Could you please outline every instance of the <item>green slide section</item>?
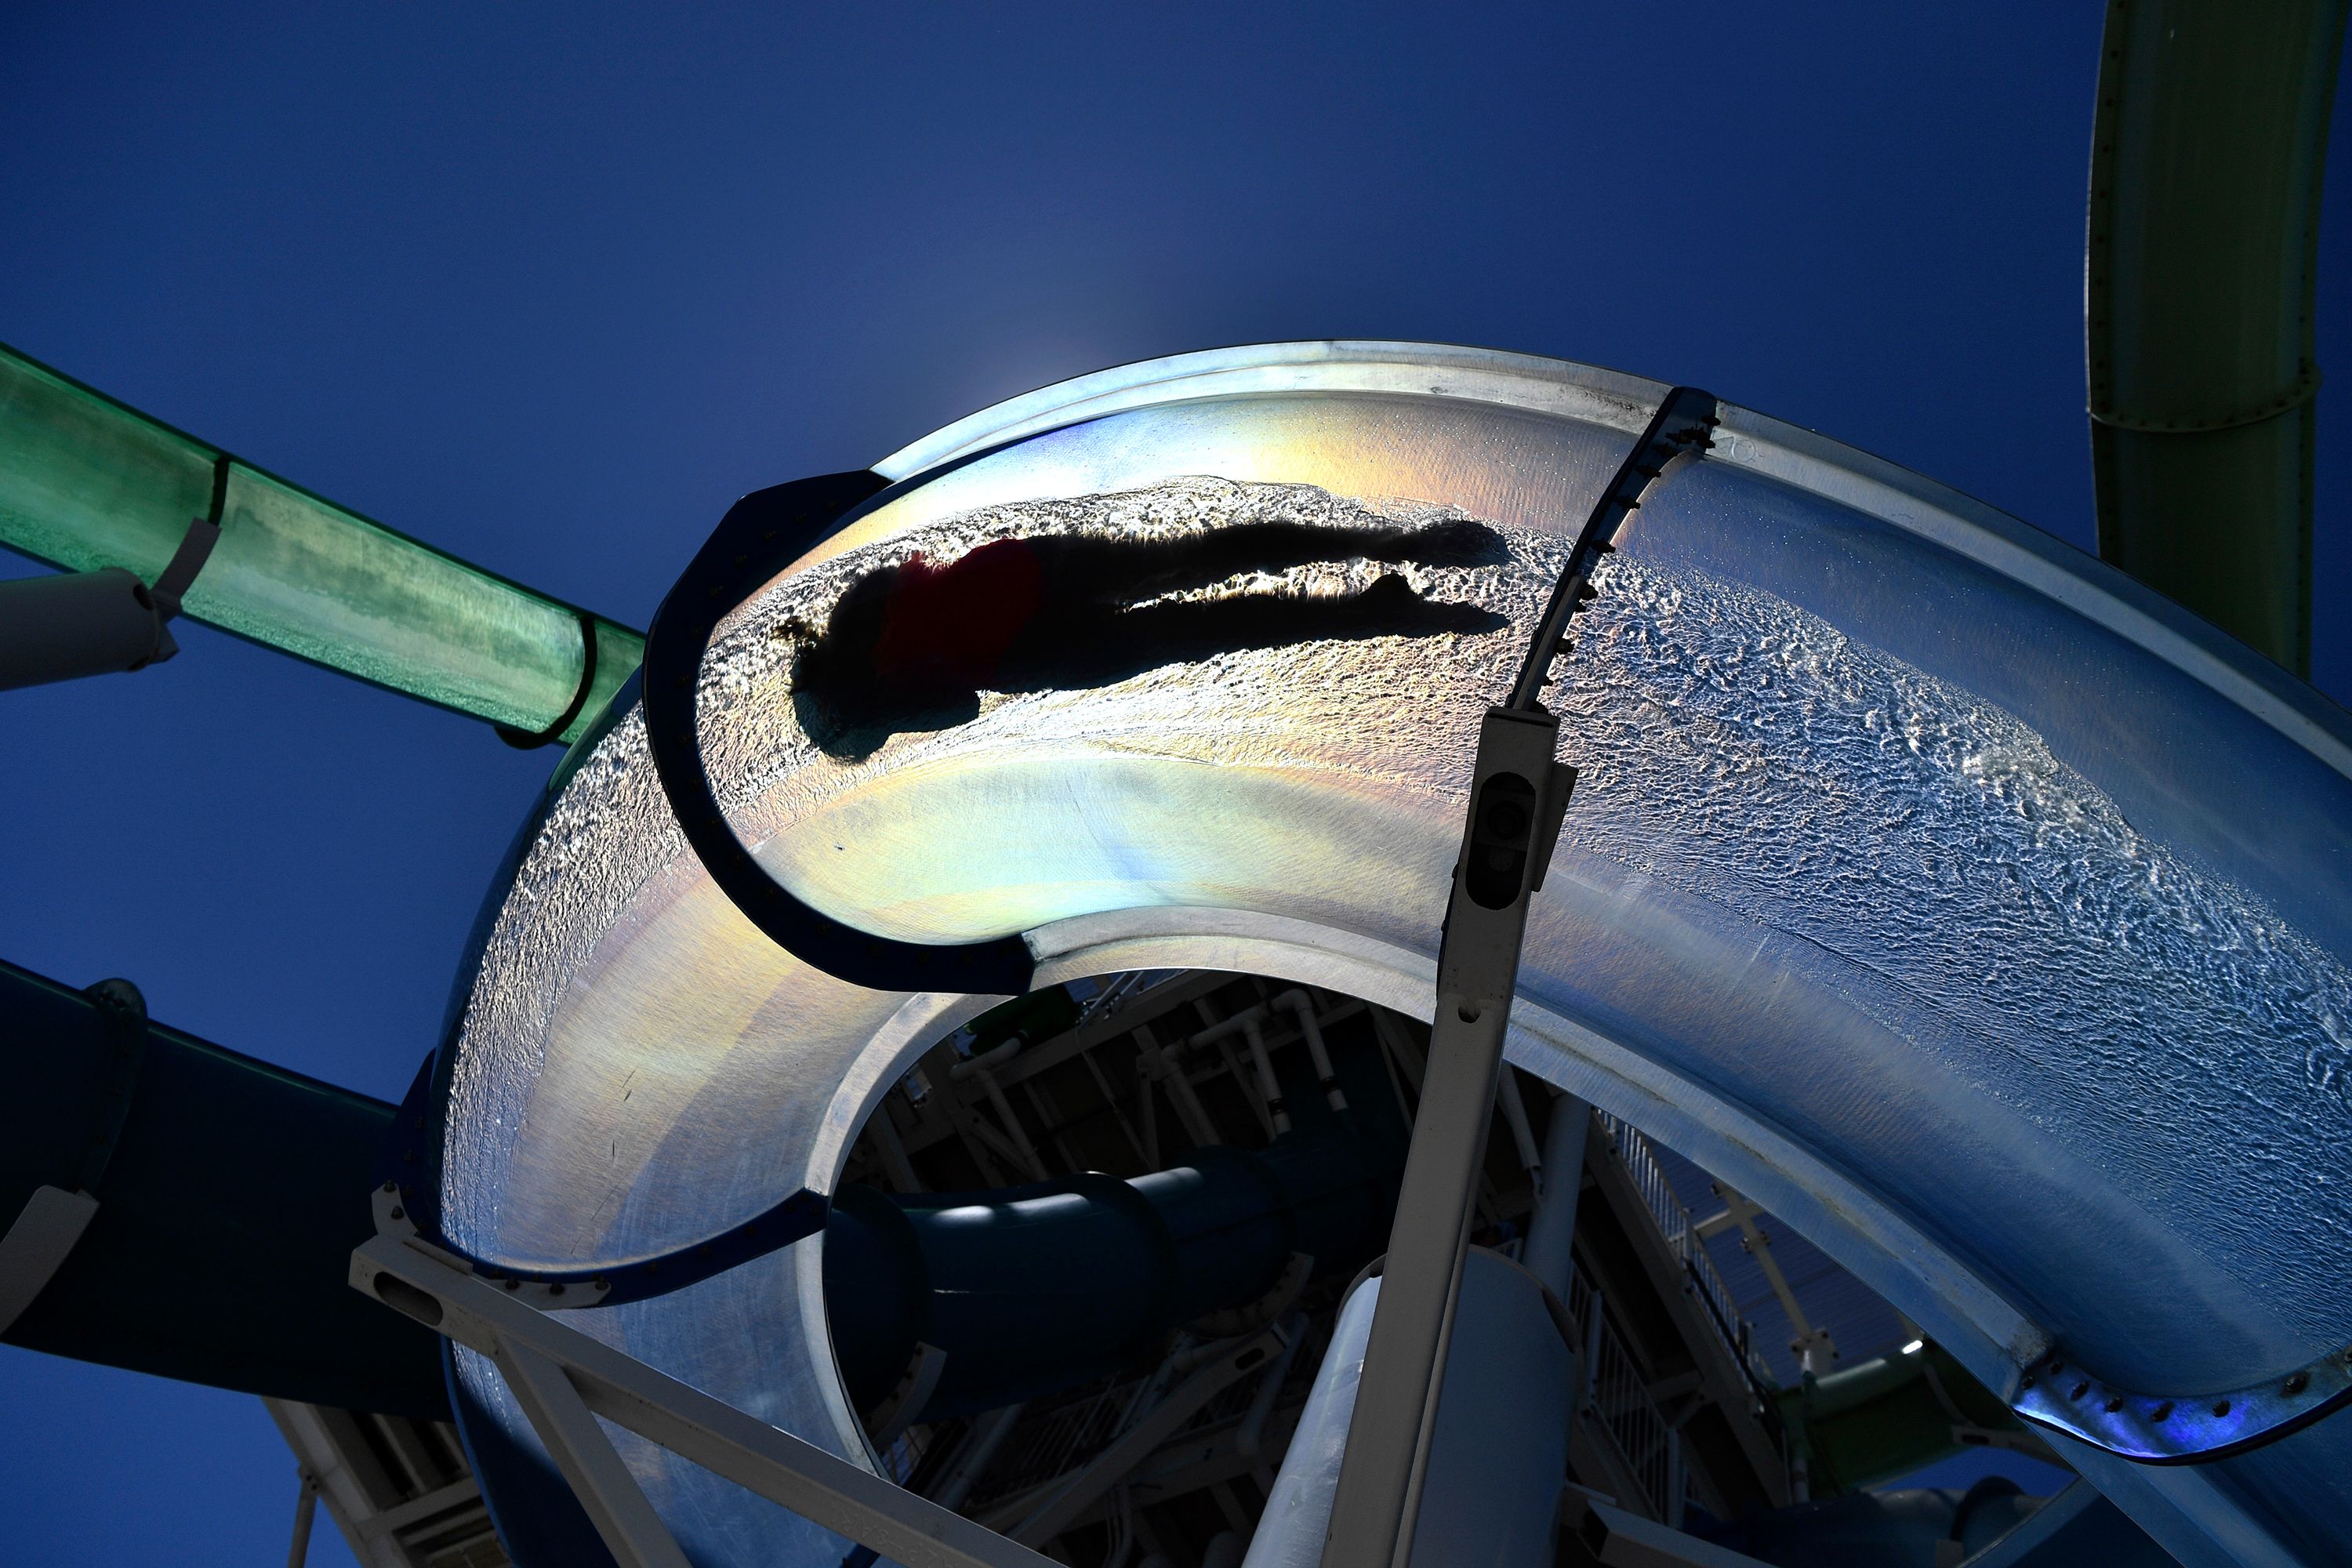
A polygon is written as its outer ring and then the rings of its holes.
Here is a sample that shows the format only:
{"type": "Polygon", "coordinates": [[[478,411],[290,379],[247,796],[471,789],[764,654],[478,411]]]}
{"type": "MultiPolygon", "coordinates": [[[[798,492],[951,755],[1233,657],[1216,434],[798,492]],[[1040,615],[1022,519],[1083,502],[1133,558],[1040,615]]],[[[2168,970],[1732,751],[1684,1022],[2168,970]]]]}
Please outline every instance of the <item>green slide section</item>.
{"type": "Polygon", "coordinates": [[[152,584],[196,518],[218,515],[220,541],[183,602],[188,616],[352,676],[530,735],[568,742],[577,736],[641,660],[642,635],[482,571],[247,464],[0,345],[0,543],[68,571],[124,566],[152,584]],[[581,693],[593,638],[593,677],[581,693]]]}
{"type": "Polygon", "coordinates": [[[1809,1462],[1811,1495],[1821,1500],[1906,1475],[1974,1443],[2025,1451],[2047,1463],[2060,1462],[2037,1442],[2000,1399],[1988,1391],[1941,1347],[1930,1342],[1916,1352],[1889,1354],[1780,1391],[1778,1399],[1783,1426],[1809,1462]]]}
{"type": "Polygon", "coordinates": [[[2315,339],[2325,155],[2348,0],[2108,0],[2093,136],[2085,279],[2088,391],[2100,551],[2105,558],[2296,672],[2309,676],[2318,369],[2315,339]]]}

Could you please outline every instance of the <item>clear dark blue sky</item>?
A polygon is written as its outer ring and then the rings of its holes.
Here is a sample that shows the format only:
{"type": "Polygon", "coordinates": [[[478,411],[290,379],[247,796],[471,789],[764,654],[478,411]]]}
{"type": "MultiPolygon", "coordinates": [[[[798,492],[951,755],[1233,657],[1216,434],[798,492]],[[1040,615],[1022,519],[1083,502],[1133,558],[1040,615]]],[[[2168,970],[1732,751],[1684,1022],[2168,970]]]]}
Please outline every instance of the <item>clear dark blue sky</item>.
{"type": "MultiPolygon", "coordinates": [[[[0,339],[273,469],[473,560],[642,626],[674,574],[737,493],[804,473],[858,466],[990,400],[1108,363],[1232,342],[1350,335],[1459,341],[1580,359],[1691,383],[1891,457],[2088,547],[2092,531],[2081,348],[2084,186],[2101,8],[2088,0],[1915,6],[1019,6],[682,8],[352,6],[100,8],[16,0],[0,14],[0,339]]],[[[184,626],[181,658],[153,671],[0,699],[0,953],[68,982],[133,977],[160,1018],[302,1070],[394,1097],[430,1042],[489,869],[553,756],[511,752],[485,729],[184,626]]],[[[280,1560],[294,1497],[291,1462],[254,1400],[0,1349],[0,1506],[13,1563],[245,1566],[280,1560]]],[[[2351,695],[2352,393],[2323,398],[2319,682],[2351,695]]],[[[2352,280],[2344,121],[2339,115],[2324,278],[2352,280]]],[[[2351,294],[2324,296],[2322,363],[2352,368],[2351,294]]],[[[350,1561],[324,1530],[313,1561],[350,1561]]]]}

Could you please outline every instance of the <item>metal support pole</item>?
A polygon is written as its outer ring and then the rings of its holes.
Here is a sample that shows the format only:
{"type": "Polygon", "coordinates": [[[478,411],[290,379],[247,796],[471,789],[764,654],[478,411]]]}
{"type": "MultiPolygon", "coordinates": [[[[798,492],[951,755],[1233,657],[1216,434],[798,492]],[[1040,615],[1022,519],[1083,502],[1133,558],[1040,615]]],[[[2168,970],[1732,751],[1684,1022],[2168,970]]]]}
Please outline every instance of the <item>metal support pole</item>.
{"type": "Polygon", "coordinates": [[[1523,1262],[1563,1302],[1567,1301],[1572,1268],[1572,1244],[1576,1213],[1582,1182],[1586,1136],[1592,1119],[1590,1103],[1564,1093],[1554,1100],[1543,1153],[1545,1185],[1530,1225],[1523,1262]]]}
{"type": "Polygon", "coordinates": [[[621,1568],[688,1568],[687,1559],[562,1366],[537,1349],[499,1339],[492,1356],[511,1394],[540,1436],[621,1568]]]}
{"type": "Polygon", "coordinates": [[[1529,903],[1549,863],[1576,772],[1555,762],[1559,723],[1539,701],[1555,660],[1570,650],[1570,620],[1597,595],[1590,581],[1648,485],[1678,458],[1706,449],[1718,408],[1712,395],[1677,387],[1664,399],[1589,516],[1546,607],[1506,705],[1489,709],[1482,725],[1465,831],[1441,943],[1429,1060],[1322,1558],[1323,1568],[1403,1568],[1410,1561],[1459,1290],[1464,1255],[1495,1097],[1529,903]]]}
{"type": "Polygon", "coordinates": [[[299,1491],[288,1562],[289,1568],[305,1568],[310,1538],[312,1534],[320,1487],[320,1479],[306,1467],[299,1468],[299,1491]]]}
{"type": "Polygon", "coordinates": [[[0,690],[142,668],[172,658],[178,648],[147,585],[128,569],[110,567],[84,573],[26,577],[0,583],[0,690]]]}
{"type": "Polygon", "coordinates": [[[1556,719],[1490,708],[1482,730],[1473,807],[1440,960],[1436,1011],[1423,1091],[1324,1553],[1325,1568],[1384,1568],[1409,1553],[1459,1286],[1472,1205],[1491,1119],[1538,841],[1564,803],[1572,773],[1555,763],[1556,719]]]}

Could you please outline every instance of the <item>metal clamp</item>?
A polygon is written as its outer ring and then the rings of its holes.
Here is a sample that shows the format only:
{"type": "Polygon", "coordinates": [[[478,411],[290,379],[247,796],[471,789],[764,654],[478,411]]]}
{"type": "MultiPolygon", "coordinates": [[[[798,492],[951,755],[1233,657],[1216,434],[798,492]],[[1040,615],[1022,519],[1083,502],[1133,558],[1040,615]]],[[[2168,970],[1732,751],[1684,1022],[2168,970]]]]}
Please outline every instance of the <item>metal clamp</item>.
{"type": "Polygon", "coordinates": [[[182,600],[208,560],[221,535],[228,476],[234,459],[224,452],[215,458],[207,516],[194,519],[168,563],[150,589],[161,620],[167,621],[180,615],[182,600]]]}
{"type": "Polygon", "coordinates": [[[193,519],[173,553],[147,593],[154,611],[156,628],[155,650],[145,663],[160,663],[176,655],[177,644],[165,626],[182,613],[182,601],[206,563],[221,536],[229,473],[235,459],[222,452],[215,458],[207,515],[193,519]]]}
{"type": "Polygon", "coordinates": [[[585,611],[575,611],[582,640],[582,672],[571,700],[547,726],[533,732],[501,723],[494,727],[499,737],[509,745],[521,750],[534,749],[559,741],[575,721],[593,690],[598,667],[598,637],[594,617],[585,611]]]}
{"type": "Polygon", "coordinates": [[[2352,1347],[2346,1347],[2277,1378],[2247,1389],[2194,1397],[2148,1395],[2117,1389],[2069,1364],[2060,1350],[2026,1369],[2011,1408],[2021,1418],[2136,1462],[2161,1467],[2208,1463],[2267,1445],[2315,1423],[2352,1403],[2352,1347]]]}
{"type": "Polygon", "coordinates": [[[697,697],[703,658],[717,622],[822,538],[849,511],[887,486],[880,476],[863,470],[803,479],[749,494],[732,507],[663,602],[648,633],[643,666],[643,700],[648,742],[656,771],[685,837],[719,888],[757,928],[796,958],[836,978],[877,990],[959,992],[1016,996],[1030,991],[1035,958],[1017,934],[971,943],[930,944],[884,937],[832,918],[799,899],[760,866],[726,820],[703,763],[698,735],[697,697]]]}

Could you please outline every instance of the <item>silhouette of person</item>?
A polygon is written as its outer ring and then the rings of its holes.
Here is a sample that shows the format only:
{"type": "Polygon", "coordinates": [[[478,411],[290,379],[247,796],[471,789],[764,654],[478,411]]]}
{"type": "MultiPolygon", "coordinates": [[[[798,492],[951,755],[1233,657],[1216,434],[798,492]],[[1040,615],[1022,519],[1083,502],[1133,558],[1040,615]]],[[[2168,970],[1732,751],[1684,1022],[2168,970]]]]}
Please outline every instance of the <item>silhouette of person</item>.
{"type": "Polygon", "coordinates": [[[793,679],[803,727],[830,753],[862,757],[898,731],[950,728],[977,716],[980,691],[1024,692],[1105,686],[1171,662],[1197,662],[1223,652],[1315,641],[1494,631],[1507,624],[1503,616],[1473,605],[1428,599],[1393,572],[1347,595],[1249,591],[1198,599],[1165,598],[1250,573],[1276,574],[1307,563],[1361,558],[1389,563],[1473,565],[1507,562],[1509,552],[1494,530],[1464,519],[1415,526],[1349,527],[1285,522],[1249,523],[1161,539],[1062,533],[992,541],[941,566],[919,554],[863,575],[842,595],[821,634],[788,627],[803,640],[793,679]]]}

